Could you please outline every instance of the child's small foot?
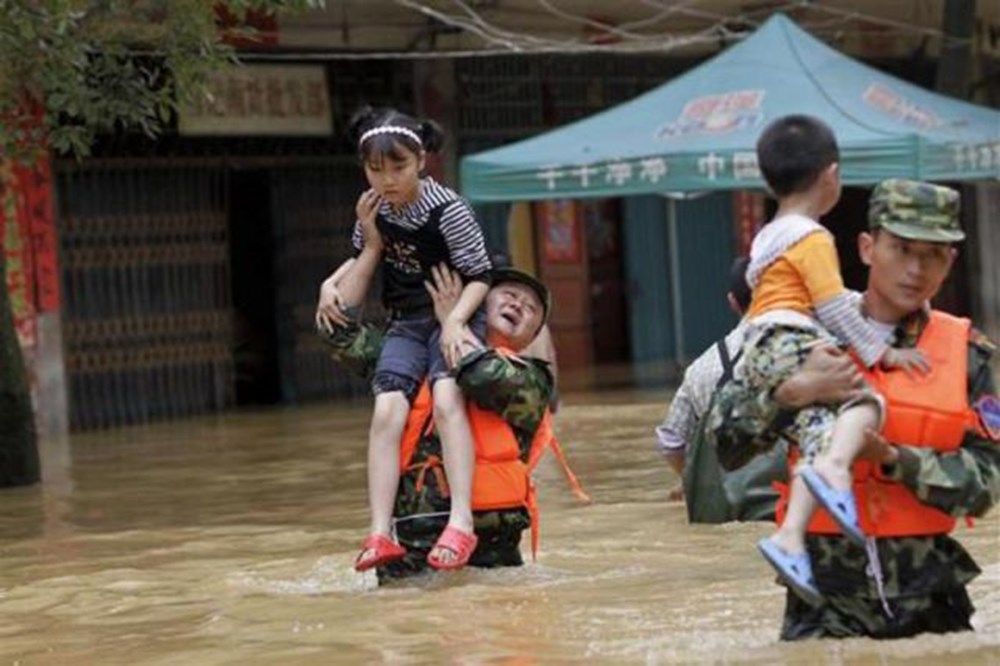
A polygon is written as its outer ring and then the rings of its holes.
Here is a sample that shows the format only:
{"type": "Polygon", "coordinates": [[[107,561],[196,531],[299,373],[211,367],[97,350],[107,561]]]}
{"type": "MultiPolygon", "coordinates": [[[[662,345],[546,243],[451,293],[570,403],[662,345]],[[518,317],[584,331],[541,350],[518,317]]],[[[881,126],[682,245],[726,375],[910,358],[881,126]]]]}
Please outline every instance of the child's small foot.
{"type": "Polygon", "coordinates": [[[859,546],[864,546],[865,535],[860,526],[856,502],[852,490],[838,490],[832,487],[813,467],[806,465],[799,470],[799,474],[810,491],[816,499],[838,524],[846,537],[859,546]]]}
{"type": "Polygon", "coordinates": [[[354,567],[356,571],[362,572],[375,567],[383,566],[394,561],[401,559],[406,555],[406,549],[385,535],[373,533],[364,540],[361,551],[356,559],[354,567]]]}
{"type": "Polygon", "coordinates": [[[816,605],[823,603],[824,599],[815,582],[808,553],[804,551],[795,554],[791,554],[785,551],[770,538],[760,539],[757,545],[758,549],[776,571],[783,582],[799,596],[809,603],[816,605]]]}

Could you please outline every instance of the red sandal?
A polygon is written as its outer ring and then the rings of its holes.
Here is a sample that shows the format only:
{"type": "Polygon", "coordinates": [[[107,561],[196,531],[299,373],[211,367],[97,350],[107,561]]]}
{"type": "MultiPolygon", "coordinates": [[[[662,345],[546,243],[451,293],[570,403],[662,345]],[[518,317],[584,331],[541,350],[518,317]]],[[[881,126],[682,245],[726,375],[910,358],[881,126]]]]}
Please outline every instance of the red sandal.
{"type": "Polygon", "coordinates": [[[434,549],[442,549],[450,551],[455,555],[454,559],[447,561],[442,561],[439,557],[435,557],[433,550],[427,559],[429,565],[433,568],[439,570],[452,570],[464,567],[468,562],[476,547],[478,540],[475,534],[464,532],[456,528],[447,526],[435,544],[434,549]]]}
{"type": "Polygon", "coordinates": [[[372,568],[382,566],[403,558],[407,553],[406,549],[383,534],[370,534],[361,545],[362,549],[357,558],[354,567],[355,571],[362,572],[372,568]]]}

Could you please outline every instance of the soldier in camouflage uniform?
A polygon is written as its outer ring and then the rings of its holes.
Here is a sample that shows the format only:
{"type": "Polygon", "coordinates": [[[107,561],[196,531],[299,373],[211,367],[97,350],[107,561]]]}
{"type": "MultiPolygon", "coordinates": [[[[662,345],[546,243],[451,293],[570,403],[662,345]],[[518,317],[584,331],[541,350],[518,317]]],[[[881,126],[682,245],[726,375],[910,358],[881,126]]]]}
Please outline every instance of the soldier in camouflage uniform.
{"type": "MultiPolygon", "coordinates": [[[[870,538],[864,549],[841,535],[809,533],[806,541],[815,579],[826,603],[812,605],[788,591],[782,639],[864,636],[888,638],[971,629],[972,605],[965,587],[981,570],[961,545],[947,534],[870,538]]],[[[862,314],[895,323],[891,345],[898,349],[914,349],[933,315],[927,304],[947,275],[956,252],[950,245],[964,237],[957,224],[957,196],[927,183],[893,180],[881,183],[873,193],[869,214],[870,232],[860,236],[861,258],[870,268],[867,292],[855,296],[862,314]]],[[[957,450],[945,452],[891,441],[871,432],[865,454],[889,481],[899,482],[922,503],[953,517],[982,517],[1000,498],[1000,411],[989,363],[994,347],[983,335],[970,328],[967,340],[955,340],[954,353],[967,355],[967,398],[980,423],[967,431],[957,450]]],[[[734,469],[775,444],[779,433],[800,405],[816,402],[824,395],[847,395],[861,383],[858,373],[845,372],[846,355],[836,358],[834,349],[816,349],[804,369],[769,394],[751,393],[742,382],[732,382],[720,392],[706,421],[705,443],[715,448],[724,467],[734,469]]]]}
{"type": "MultiPolygon", "coordinates": [[[[465,355],[454,370],[457,382],[467,400],[502,417],[510,426],[518,442],[522,461],[527,463],[533,440],[543,421],[552,392],[552,376],[545,361],[508,356],[490,348],[481,348],[465,355]]],[[[436,431],[425,430],[407,469],[402,472],[394,510],[397,539],[407,550],[407,557],[378,570],[380,579],[406,576],[426,569],[428,554],[446,524],[450,503],[442,467],[429,462],[442,459],[441,444],[436,431]]],[[[479,542],[469,564],[480,567],[515,566],[523,564],[519,546],[522,532],[532,524],[526,507],[513,507],[509,509],[474,512],[474,526],[479,542]]],[[[528,274],[511,268],[495,270],[493,286],[486,300],[488,343],[497,329],[510,328],[504,299],[521,298],[528,292],[536,297],[530,314],[525,307],[524,318],[532,317],[537,325],[526,321],[524,329],[531,335],[517,340],[507,337],[506,342],[517,349],[529,344],[547,315],[550,302],[549,290],[528,274]]],[[[382,333],[379,327],[352,322],[324,336],[334,359],[366,378],[370,377],[381,348],[382,333]]]]}

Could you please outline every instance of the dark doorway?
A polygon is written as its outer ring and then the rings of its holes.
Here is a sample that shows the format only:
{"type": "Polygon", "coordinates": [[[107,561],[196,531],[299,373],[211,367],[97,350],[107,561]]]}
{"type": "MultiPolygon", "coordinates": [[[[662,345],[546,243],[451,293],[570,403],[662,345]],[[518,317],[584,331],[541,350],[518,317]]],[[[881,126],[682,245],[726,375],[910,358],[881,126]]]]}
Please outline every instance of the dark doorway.
{"type": "Polygon", "coordinates": [[[590,292],[590,305],[594,359],[595,363],[616,363],[629,361],[630,355],[626,285],[624,270],[620,199],[602,199],[581,202],[581,212],[586,238],[590,292]]]}
{"type": "Polygon", "coordinates": [[[870,189],[854,187],[844,187],[840,199],[835,207],[821,221],[835,236],[842,277],[846,286],[850,289],[861,291],[865,290],[867,279],[867,269],[860,260],[858,249],[858,237],[860,233],[867,230],[867,208],[870,189]]]}
{"type": "Polygon", "coordinates": [[[271,215],[270,174],[265,170],[234,170],[229,173],[228,213],[231,284],[234,315],[232,344],[237,404],[273,404],[280,401],[280,378],[275,310],[274,243],[271,215]]]}

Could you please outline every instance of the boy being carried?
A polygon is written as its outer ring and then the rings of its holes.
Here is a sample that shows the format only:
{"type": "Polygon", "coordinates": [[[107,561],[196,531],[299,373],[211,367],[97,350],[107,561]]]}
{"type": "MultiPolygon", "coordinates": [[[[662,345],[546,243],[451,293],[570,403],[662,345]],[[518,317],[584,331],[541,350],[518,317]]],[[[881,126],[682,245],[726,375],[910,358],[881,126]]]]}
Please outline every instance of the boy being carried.
{"type": "MultiPolygon", "coordinates": [[[[757,144],[758,166],[779,204],[774,218],[753,239],[747,277],[754,294],[747,316],[750,326],[743,370],[744,380],[755,390],[771,392],[800,367],[812,348],[826,341],[847,346],[865,367],[904,368],[909,372],[927,370],[927,364],[920,351],[891,349],[887,340],[893,331],[863,319],[856,305],[855,296],[843,284],[833,237],[817,220],[833,208],[840,198],[839,149],[832,130],[819,120],[803,114],[778,118],[765,129],[757,144]]],[[[864,388],[843,405],[813,405],[800,410],[782,434],[798,446],[804,462],[793,477],[786,518],[775,534],[758,542],[758,548],[787,584],[807,601],[821,602],[804,542],[806,528],[819,503],[832,515],[848,538],[864,543],[851,490],[851,465],[864,444],[866,430],[880,428],[884,409],[881,397],[864,388]]]]}

